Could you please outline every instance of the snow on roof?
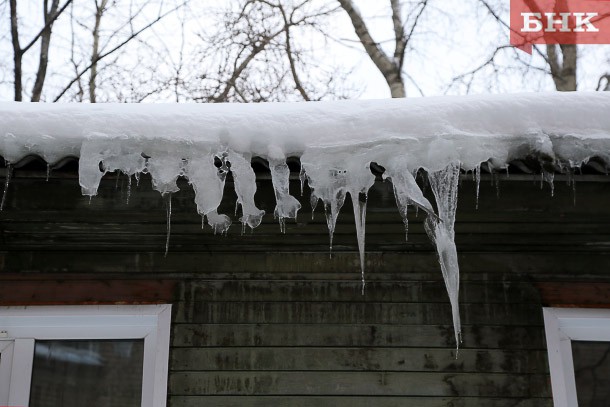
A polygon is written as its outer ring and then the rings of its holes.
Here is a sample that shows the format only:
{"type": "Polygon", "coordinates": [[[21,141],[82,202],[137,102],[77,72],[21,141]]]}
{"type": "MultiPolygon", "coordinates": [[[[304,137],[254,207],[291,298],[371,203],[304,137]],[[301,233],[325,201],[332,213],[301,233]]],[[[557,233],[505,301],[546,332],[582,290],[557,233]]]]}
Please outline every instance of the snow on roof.
{"type": "Polygon", "coordinates": [[[407,205],[416,205],[428,213],[427,231],[436,248],[454,313],[456,340],[460,330],[458,307],[459,268],[453,239],[459,170],[473,170],[478,179],[482,161],[501,169],[511,160],[534,156],[568,168],[576,167],[595,157],[610,165],[610,92],[577,92],[355,101],[249,104],[72,104],[0,103],[0,153],[8,163],[14,163],[28,155],[38,155],[52,164],[68,156],[79,156],[79,178],[84,195],[95,195],[103,173],[117,170],[131,176],[150,172],[154,188],[163,194],[177,191],[176,179],[184,175],[194,187],[198,211],[215,230],[225,232],[231,223],[230,217],[216,212],[222,198],[226,172],[232,171],[243,226],[257,227],[265,213],[253,203],[257,185],[250,161],[253,156],[265,157],[269,162],[277,202],[274,214],[283,226],[285,218],[295,218],[301,205],[289,192],[287,156],[300,156],[302,168],[302,181],[307,181],[312,191],[312,204],[323,200],[331,241],[338,214],[348,194],[353,203],[364,284],[364,239],[366,203],[362,201],[375,179],[370,170],[370,163],[377,163],[385,169],[383,177],[392,181],[399,210],[406,222],[407,205]],[[412,173],[421,168],[426,170],[436,202],[436,212],[415,181],[412,173]]]}

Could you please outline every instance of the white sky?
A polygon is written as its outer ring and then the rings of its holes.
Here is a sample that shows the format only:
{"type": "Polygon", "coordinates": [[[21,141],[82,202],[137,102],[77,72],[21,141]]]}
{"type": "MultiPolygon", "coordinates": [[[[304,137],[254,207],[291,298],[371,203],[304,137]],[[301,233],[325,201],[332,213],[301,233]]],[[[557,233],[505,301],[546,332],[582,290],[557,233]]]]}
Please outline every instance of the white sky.
{"type": "MultiPolygon", "coordinates": [[[[413,49],[409,50],[405,63],[407,96],[432,95],[464,93],[513,92],[531,90],[553,90],[553,84],[549,77],[534,70],[526,74],[516,68],[512,58],[513,51],[498,60],[503,71],[495,81],[491,80],[494,73],[490,70],[482,72],[469,90],[462,86],[449,87],[452,78],[475,67],[487,59],[496,46],[505,45],[508,40],[505,30],[497,24],[475,0],[465,0],[458,3],[453,0],[432,0],[412,41],[413,49]]],[[[353,71],[348,80],[360,98],[389,98],[389,91],[385,81],[358,42],[348,17],[341,9],[327,27],[335,40],[324,41],[319,38],[299,38],[300,41],[313,43],[317,59],[328,65],[338,65],[353,71]]],[[[47,85],[60,87],[65,84],[70,73],[69,59],[70,23],[66,15],[59,19],[54,30],[47,85]]],[[[383,0],[355,0],[367,22],[374,39],[381,43],[388,54],[393,51],[393,36],[389,8],[383,0]]],[[[610,46],[590,45],[580,47],[582,62],[579,67],[579,90],[594,90],[599,76],[610,71],[610,46]]],[[[8,1],[0,1],[0,15],[5,24],[0,25],[0,52],[8,57],[0,58],[0,100],[12,100],[12,52],[10,48],[8,1]]],[[[181,22],[179,13],[166,19],[142,37],[143,43],[133,43],[139,46],[165,43],[172,55],[172,59],[177,60],[181,41],[181,22]]],[[[185,26],[186,54],[190,51],[188,44],[195,45],[200,40],[195,34],[209,28],[209,10],[226,5],[226,0],[192,0],[191,9],[198,13],[198,18],[189,20],[185,26]]],[[[22,45],[33,35],[33,28],[41,25],[40,0],[35,0],[19,1],[22,29],[22,45]]],[[[25,56],[24,69],[30,73],[35,71],[38,50],[33,49],[25,56]]],[[[129,52],[134,67],[143,64],[154,68],[155,61],[140,60],[138,50],[132,48],[129,52]]],[[[109,14],[107,24],[114,18],[117,23],[125,9],[115,15],[109,14]]],[[[26,76],[25,88],[30,90],[34,78],[26,76]]],[[[533,65],[542,66],[541,57],[534,57],[533,65]]],[[[532,58],[519,51],[514,53],[526,60],[532,58]]],[[[504,10],[508,12],[508,0],[504,0],[504,10]]],[[[143,20],[134,22],[135,27],[143,25],[143,20]]],[[[151,8],[148,16],[155,15],[156,9],[151,8]]],[[[404,6],[407,11],[411,2],[405,1],[404,6]]],[[[331,4],[334,0],[315,0],[331,4]]],[[[144,0],[134,0],[136,5],[144,0]]],[[[146,76],[141,81],[146,83],[146,76]]]]}

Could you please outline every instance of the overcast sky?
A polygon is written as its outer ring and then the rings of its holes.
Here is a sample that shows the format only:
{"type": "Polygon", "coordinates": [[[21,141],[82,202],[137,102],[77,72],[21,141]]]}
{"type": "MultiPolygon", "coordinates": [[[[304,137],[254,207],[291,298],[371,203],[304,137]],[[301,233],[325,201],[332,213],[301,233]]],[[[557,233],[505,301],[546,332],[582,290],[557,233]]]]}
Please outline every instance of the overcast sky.
{"type": "MultiPolygon", "coordinates": [[[[498,59],[501,72],[494,80],[491,68],[481,73],[468,90],[459,84],[451,85],[453,78],[472,69],[487,59],[495,47],[506,44],[508,40],[507,30],[496,23],[480,5],[477,0],[430,0],[430,4],[413,39],[405,63],[407,95],[411,97],[450,94],[554,90],[551,79],[535,70],[525,75],[514,65],[513,56],[517,54],[527,62],[532,58],[523,53],[510,51],[498,59]]],[[[312,43],[316,58],[323,64],[341,67],[352,72],[348,80],[354,96],[362,98],[389,98],[389,90],[382,76],[363,50],[345,13],[341,10],[328,23],[327,30],[333,38],[325,40],[316,36],[298,38],[299,41],[312,43]]],[[[184,54],[188,55],[200,40],[196,33],[211,29],[211,12],[227,5],[227,0],[191,1],[189,13],[196,14],[196,18],[186,12],[174,13],[141,37],[142,42],[132,44],[139,47],[158,47],[161,43],[168,48],[172,59],[178,58],[183,32],[186,43],[184,54]],[[180,29],[184,21],[184,31],[180,29]]],[[[57,21],[54,31],[47,86],[65,83],[68,70],[70,34],[73,28],[67,14],[57,21]]],[[[579,67],[579,90],[594,90],[600,75],[610,72],[610,45],[580,46],[582,62],[579,67]]],[[[393,36],[389,9],[385,2],[377,0],[355,0],[376,40],[391,54],[393,36]]],[[[0,61],[0,100],[12,100],[12,52],[10,46],[9,19],[7,1],[0,1],[0,14],[4,23],[0,25],[0,51],[4,57],[0,61]]],[[[39,0],[19,0],[21,19],[22,43],[27,43],[42,20],[39,0]]],[[[37,62],[37,50],[33,49],[25,57],[24,68],[28,74],[25,87],[30,89],[37,62]]],[[[134,69],[140,63],[138,50],[131,49],[130,53],[134,69]]],[[[507,22],[508,0],[499,10],[507,22]]],[[[532,61],[535,66],[542,67],[542,59],[534,56],[532,61]]],[[[119,19],[121,14],[109,14],[108,19],[119,19]]],[[[333,0],[314,0],[323,3],[334,4],[333,0]]],[[[154,15],[157,9],[152,7],[149,16],[154,15]]],[[[154,61],[143,61],[153,67],[154,61]]],[[[410,3],[405,1],[405,11],[410,3]]]]}

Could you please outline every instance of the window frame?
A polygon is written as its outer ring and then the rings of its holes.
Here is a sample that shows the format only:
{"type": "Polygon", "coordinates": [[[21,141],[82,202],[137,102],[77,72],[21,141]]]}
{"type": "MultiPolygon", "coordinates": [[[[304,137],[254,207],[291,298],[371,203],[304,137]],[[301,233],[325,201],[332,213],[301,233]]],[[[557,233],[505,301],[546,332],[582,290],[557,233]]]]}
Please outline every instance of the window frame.
{"type": "Polygon", "coordinates": [[[0,306],[0,351],[2,355],[0,362],[0,379],[10,374],[10,382],[8,386],[0,387],[0,402],[10,406],[28,406],[30,392],[35,340],[88,340],[121,339],[144,339],[144,350],[141,406],[146,407],[165,407],[167,399],[167,386],[171,315],[171,304],[157,304],[153,305],[78,305],[56,306],[0,306]]]}
{"type": "Polygon", "coordinates": [[[597,341],[610,342],[610,309],[574,308],[558,308],[544,307],[543,312],[549,362],[554,407],[571,407],[578,406],[571,341],[597,341]]]}

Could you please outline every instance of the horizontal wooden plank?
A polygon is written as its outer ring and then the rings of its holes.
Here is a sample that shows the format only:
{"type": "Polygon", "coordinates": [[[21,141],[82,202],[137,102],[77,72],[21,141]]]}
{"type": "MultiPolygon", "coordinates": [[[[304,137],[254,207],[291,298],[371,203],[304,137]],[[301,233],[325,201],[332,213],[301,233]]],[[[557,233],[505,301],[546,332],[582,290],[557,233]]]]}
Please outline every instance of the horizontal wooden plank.
{"type": "MultiPolygon", "coordinates": [[[[360,281],[253,281],[243,280],[215,281],[189,280],[182,285],[183,289],[180,295],[180,300],[200,301],[314,301],[359,302],[363,301],[392,302],[445,302],[448,298],[444,283],[440,280],[427,282],[417,281],[404,282],[396,281],[389,282],[375,281],[368,282],[363,296],[360,281]]],[[[463,281],[460,288],[460,303],[540,303],[538,292],[531,283],[514,281],[496,282],[483,282],[463,281]]]]}
{"type": "MultiPolygon", "coordinates": [[[[273,279],[272,274],[293,273],[299,278],[306,279],[308,275],[325,275],[329,279],[338,278],[338,273],[345,276],[341,278],[353,279],[359,271],[358,252],[336,253],[330,259],[327,251],[323,253],[262,251],[258,252],[227,252],[202,250],[186,252],[170,251],[166,257],[163,252],[137,251],[125,246],[124,251],[89,250],[84,252],[51,250],[17,250],[0,254],[0,267],[3,272],[56,272],[153,273],[179,273],[197,275],[208,273],[227,273],[238,278],[252,278],[273,279]]],[[[466,280],[473,273],[488,279],[513,279],[517,276],[550,276],[554,279],[577,279],[581,281],[593,278],[597,281],[610,282],[610,274],[603,272],[610,261],[610,252],[582,253],[566,250],[559,252],[506,253],[490,252],[458,252],[461,275],[466,280]]],[[[419,279],[423,273],[428,280],[432,275],[440,276],[440,268],[434,252],[418,253],[405,253],[374,252],[368,251],[365,258],[367,275],[372,279],[378,278],[419,279]],[[404,272],[409,277],[392,277],[404,272]]]]}
{"type": "Polygon", "coordinates": [[[463,349],[456,354],[456,349],[400,348],[313,348],[277,347],[269,348],[255,347],[239,348],[172,348],[169,370],[176,371],[360,371],[444,372],[499,373],[548,373],[546,351],[526,351],[463,349]]]}
{"type": "MultiPolygon", "coordinates": [[[[422,347],[431,348],[435,347],[454,349],[455,345],[452,325],[400,325],[396,324],[386,325],[379,324],[361,325],[347,324],[345,320],[343,323],[323,325],[319,324],[180,324],[173,324],[172,347],[213,347],[252,346],[275,347],[287,346],[300,347],[422,347]]],[[[463,325],[463,342],[459,347],[463,349],[523,349],[544,350],[546,346],[543,327],[490,325],[463,325]]],[[[497,320],[498,325],[504,323],[497,320]]]]}
{"type": "Polygon", "coordinates": [[[421,373],[385,372],[173,372],[169,379],[169,395],[176,395],[332,395],[437,396],[522,397],[550,397],[550,385],[547,375],[477,374],[469,373],[421,373]]]}
{"type": "MultiPolygon", "coordinates": [[[[27,247],[33,250],[52,247],[57,250],[68,249],[72,250],[99,249],[114,250],[128,247],[134,250],[164,250],[167,237],[165,227],[159,227],[158,233],[145,235],[133,233],[125,234],[93,234],[86,230],[66,233],[4,232],[5,246],[8,250],[22,250],[27,247]]],[[[227,236],[215,236],[208,234],[182,234],[172,233],[170,239],[170,249],[182,251],[186,250],[239,251],[307,251],[330,252],[327,233],[321,233],[317,235],[261,235],[255,231],[250,235],[231,234],[227,236]]],[[[523,233],[509,236],[498,234],[476,234],[457,235],[455,240],[459,251],[471,251],[483,248],[487,251],[518,251],[525,252],[543,250],[552,251],[565,250],[590,252],[607,250],[610,246],[610,234],[591,235],[587,234],[572,234],[559,236],[555,234],[541,235],[523,233]]],[[[403,233],[393,235],[377,235],[367,236],[367,247],[373,250],[378,250],[402,252],[410,250],[421,251],[432,251],[433,247],[426,235],[411,235],[409,241],[405,243],[403,233]]],[[[357,251],[356,233],[352,235],[336,235],[333,242],[333,251],[357,251]]]]}
{"type": "MultiPolygon", "coordinates": [[[[195,302],[180,302],[176,304],[175,322],[204,323],[319,323],[332,324],[341,323],[364,324],[415,324],[429,325],[450,324],[452,320],[449,302],[443,303],[369,303],[301,302],[220,302],[199,301],[195,302]]],[[[484,324],[527,325],[538,326],[542,325],[542,308],[536,304],[461,304],[462,323],[467,324],[484,324]]]]}
{"type": "MultiPolygon", "coordinates": [[[[71,219],[64,213],[58,212],[52,215],[67,216],[63,221],[49,214],[47,219],[41,214],[15,213],[4,218],[4,232],[12,234],[37,234],[41,236],[78,234],[107,235],[116,237],[138,235],[146,236],[150,235],[155,236],[165,234],[166,218],[158,219],[157,224],[149,217],[136,216],[127,217],[119,223],[111,217],[88,216],[82,219],[71,219]]],[[[582,221],[569,220],[562,218],[547,222],[538,219],[528,222],[523,220],[498,222],[487,220],[483,215],[470,221],[458,220],[455,227],[457,236],[466,234],[479,235],[506,235],[510,238],[525,234],[540,235],[565,235],[568,228],[570,236],[587,235],[593,236],[607,235],[610,222],[603,223],[596,219],[588,218],[582,221]]],[[[366,234],[372,238],[405,238],[405,227],[399,219],[385,219],[371,215],[367,221],[366,234]]],[[[287,220],[285,237],[296,236],[329,236],[325,220],[321,219],[313,221],[305,217],[304,222],[295,223],[287,220]]],[[[199,218],[182,219],[176,216],[172,221],[172,234],[178,236],[190,234],[207,238],[214,235],[209,225],[202,228],[199,218]]],[[[255,228],[253,233],[248,232],[242,236],[240,224],[237,220],[229,231],[229,237],[240,238],[278,236],[280,231],[278,223],[272,219],[255,228]]],[[[409,223],[408,237],[421,239],[426,236],[422,218],[409,223]]],[[[344,235],[349,239],[355,237],[355,226],[348,222],[337,223],[334,233],[337,238],[344,235]]]]}
{"type": "Polygon", "coordinates": [[[306,407],[403,407],[407,406],[430,407],[462,406],[467,407],[552,407],[552,398],[509,398],[455,397],[451,398],[443,397],[394,397],[390,396],[378,397],[364,395],[355,397],[345,396],[337,397],[329,396],[325,397],[317,396],[303,395],[301,396],[170,396],[169,401],[169,407],[198,407],[203,406],[226,407],[264,407],[275,406],[306,407]]]}

